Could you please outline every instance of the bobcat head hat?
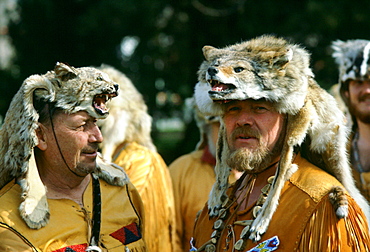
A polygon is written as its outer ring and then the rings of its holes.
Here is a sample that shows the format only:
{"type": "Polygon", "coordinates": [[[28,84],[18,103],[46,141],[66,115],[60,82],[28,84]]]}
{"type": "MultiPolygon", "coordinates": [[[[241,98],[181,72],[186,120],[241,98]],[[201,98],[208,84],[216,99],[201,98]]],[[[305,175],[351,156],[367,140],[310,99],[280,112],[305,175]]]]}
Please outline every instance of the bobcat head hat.
{"type": "MultiPolygon", "coordinates": [[[[108,117],[107,102],[118,94],[118,85],[111,80],[106,74],[94,68],[87,67],[75,68],[62,63],[57,63],[53,71],[50,71],[43,75],[32,75],[25,80],[13,98],[10,105],[0,132],[0,189],[14,178],[21,188],[21,203],[19,209],[20,215],[30,228],[38,229],[48,224],[49,212],[46,196],[46,189],[40,178],[37,168],[33,150],[38,144],[38,139],[36,133],[38,127],[39,112],[35,107],[36,101],[40,101],[52,107],[61,109],[68,113],[74,113],[80,111],[85,111],[93,117],[101,119],[108,117]]],[[[98,156],[96,169],[94,173],[106,180],[109,184],[122,185],[127,184],[127,176],[119,166],[113,166],[98,156]]]]}
{"type": "MultiPolygon", "coordinates": [[[[370,79],[370,40],[355,39],[357,40],[353,40],[341,41],[342,40],[333,41],[332,44],[333,53],[332,55],[339,68],[339,92],[340,96],[344,102],[348,106],[349,101],[347,97],[343,94],[349,89],[349,80],[361,80],[370,79]]],[[[356,121],[353,117],[351,122],[354,123],[355,128],[356,126],[356,121]]]]}
{"type": "MultiPolygon", "coordinates": [[[[302,156],[334,176],[340,181],[351,196],[355,199],[369,219],[370,210],[366,201],[355,186],[348,160],[346,149],[347,136],[349,131],[344,122],[344,115],[337,106],[335,99],[318,85],[309,66],[310,56],[305,49],[284,39],[268,35],[264,35],[248,41],[219,49],[209,46],[203,46],[203,52],[205,59],[198,71],[198,82],[195,87],[195,100],[200,110],[204,113],[210,115],[223,116],[225,104],[231,100],[264,99],[274,103],[277,111],[286,115],[287,127],[277,173],[274,179],[271,191],[251,227],[249,239],[257,241],[267,229],[270,221],[278,205],[281,191],[285,183],[297,169],[296,165],[292,164],[294,151],[300,148],[302,156]]],[[[227,165],[224,156],[228,147],[224,123],[221,119],[218,143],[216,171],[216,181],[211,191],[208,202],[210,216],[217,216],[221,207],[227,200],[226,192],[230,169],[227,165]]],[[[348,215],[348,207],[344,205],[335,209],[338,217],[342,218],[348,215]]]]}

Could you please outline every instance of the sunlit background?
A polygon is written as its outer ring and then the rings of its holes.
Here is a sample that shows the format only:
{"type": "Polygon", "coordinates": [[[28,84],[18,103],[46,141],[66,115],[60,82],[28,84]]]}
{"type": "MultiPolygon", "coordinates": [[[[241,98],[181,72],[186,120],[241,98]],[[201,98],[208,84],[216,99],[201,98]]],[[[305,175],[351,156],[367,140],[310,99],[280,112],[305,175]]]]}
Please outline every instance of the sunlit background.
{"type": "Polygon", "coordinates": [[[370,0],[288,0],[284,1],[268,0],[184,0],[178,1],[160,0],[5,0],[0,0],[0,115],[4,117],[11,99],[25,78],[32,74],[43,74],[53,69],[56,62],[65,62],[73,66],[97,66],[103,63],[113,66],[127,75],[143,95],[153,118],[153,138],[160,153],[168,164],[177,157],[194,149],[200,135],[185,104],[185,100],[192,95],[193,88],[197,80],[196,72],[203,59],[201,48],[205,45],[222,47],[267,33],[285,37],[306,47],[312,54],[312,68],[320,85],[326,89],[336,83],[338,73],[331,55],[330,43],[334,40],[360,39],[370,39],[370,0]]]}

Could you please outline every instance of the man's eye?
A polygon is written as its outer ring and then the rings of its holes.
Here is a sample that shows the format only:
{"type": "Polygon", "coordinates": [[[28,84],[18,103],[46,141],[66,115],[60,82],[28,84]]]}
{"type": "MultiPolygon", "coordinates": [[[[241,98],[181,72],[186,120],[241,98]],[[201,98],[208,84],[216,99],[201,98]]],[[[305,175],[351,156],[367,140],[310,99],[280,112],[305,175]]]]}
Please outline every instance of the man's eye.
{"type": "Polygon", "coordinates": [[[266,111],[269,109],[267,108],[262,106],[258,106],[254,108],[256,112],[257,111],[260,112],[266,111]]]}
{"type": "Polygon", "coordinates": [[[240,109],[239,107],[235,106],[231,107],[230,108],[229,106],[228,111],[236,111],[240,109]]]}
{"type": "Polygon", "coordinates": [[[245,69],[242,67],[238,67],[234,68],[234,72],[236,73],[239,73],[243,71],[245,69]]]}
{"type": "Polygon", "coordinates": [[[76,127],[76,128],[80,130],[83,130],[84,129],[86,124],[82,124],[76,127]]]}

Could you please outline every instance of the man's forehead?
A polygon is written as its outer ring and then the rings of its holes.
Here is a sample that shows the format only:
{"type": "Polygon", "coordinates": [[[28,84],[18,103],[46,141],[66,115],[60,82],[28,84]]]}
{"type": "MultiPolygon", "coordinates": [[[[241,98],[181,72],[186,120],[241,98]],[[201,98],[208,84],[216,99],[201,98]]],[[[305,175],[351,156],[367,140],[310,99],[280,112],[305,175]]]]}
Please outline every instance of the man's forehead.
{"type": "Polygon", "coordinates": [[[61,111],[62,116],[63,118],[67,118],[79,120],[96,120],[96,118],[91,116],[88,112],[82,110],[74,113],[69,113],[65,111],[61,111]]]}
{"type": "Polygon", "coordinates": [[[233,105],[240,103],[256,104],[263,105],[261,104],[269,106],[274,107],[274,103],[263,98],[261,99],[254,99],[238,100],[232,100],[225,104],[228,106],[233,105]]]}

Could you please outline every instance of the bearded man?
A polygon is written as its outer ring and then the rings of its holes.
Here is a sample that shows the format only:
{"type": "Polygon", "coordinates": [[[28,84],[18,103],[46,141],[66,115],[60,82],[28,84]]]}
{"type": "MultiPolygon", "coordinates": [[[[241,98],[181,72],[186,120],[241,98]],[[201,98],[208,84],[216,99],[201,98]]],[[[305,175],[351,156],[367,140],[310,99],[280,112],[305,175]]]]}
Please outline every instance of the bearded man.
{"type": "Polygon", "coordinates": [[[196,101],[200,109],[205,113],[222,116],[218,144],[216,169],[216,180],[206,205],[196,220],[191,251],[307,251],[311,252],[334,251],[370,251],[369,227],[366,215],[370,212],[368,205],[355,186],[351,176],[346,153],[346,129],[342,113],[336,105],[334,98],[318,86],[309,67],[309,54],[303,48],[284,39],[271,36],[262,36],[251,40],[220,49],[209,46],[202,48],[205,59],[198,72],[198,82],[195,88],[196,101]],[[227,180],[230,169],[236,169],[244,172],[243,176],[229,187],[227,180]]]}
{"type": "Polygon", "coordinates": [[[368,59],[370,55],[370,40],[359,40],[337,41],[333,42],[332,46],[334,50],[333,56],[336,60],[339,67],[339,94],[347,107],[350,118],[349,122],[352,123],[352,133],[348,147],[350,154],[350,159],[354,177],[356,181],[357,186],[369,202],[370,198],[370,155],[367,153],[370,153],[370,67],[368,59]]]}

